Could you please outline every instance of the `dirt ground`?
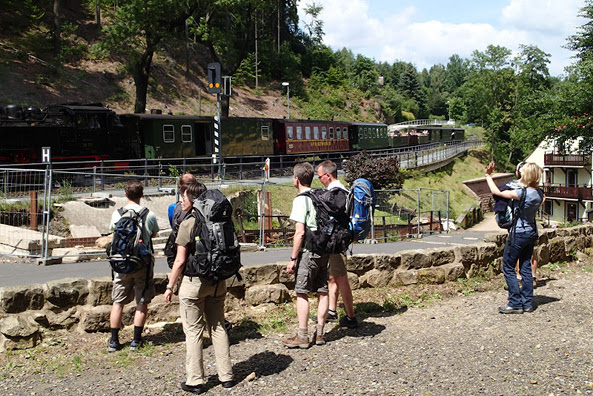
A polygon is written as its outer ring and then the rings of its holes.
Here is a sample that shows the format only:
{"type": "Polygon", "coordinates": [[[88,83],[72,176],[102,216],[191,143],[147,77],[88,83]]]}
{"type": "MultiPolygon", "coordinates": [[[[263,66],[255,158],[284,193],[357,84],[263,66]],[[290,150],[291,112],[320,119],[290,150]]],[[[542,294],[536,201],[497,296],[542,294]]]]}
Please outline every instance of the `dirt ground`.
{"type": "MultiPolygon", "coordinates": [[[[551,264],[540,270],[539,286],[535,291],[535,313],[519,315],[500,315],[496,307],[505,304],[506,294],[500,274],[492,279],[468,280],[435,286],[417,286],[404,289],[355,290],[355,306],[362,325],[354,330],[329,327],[326,346],[313,346],[306,350],[286,350],[280,340],[295,333],[293,302],[284,306],[253,309],[245,306],[242,311],[227,314],[234,326],[230,332],[231,348],[235,376],[239,383],[228,392],[218,384],[212,346],[205,342],[205,366],[209,393],[245,395],[370,395],[558,395],[593,394],[593,351],[591,347],[593,299],[593,266],[589,259],[576,262],[551,264]]],[[[179,385],[184,379],[185,344],[179,323],[150,325],[145,335],[148,344],[135,353],[128,351],[131,330],[127,329],[121,334],[126,349],[112,354],[106,352],[107,333],[80,334],[64,331],[46,332],[42,344],[30,350],[9,352],[0,356],[0,393],[6,395],[111,395],[182,394],[179,385]]]]}

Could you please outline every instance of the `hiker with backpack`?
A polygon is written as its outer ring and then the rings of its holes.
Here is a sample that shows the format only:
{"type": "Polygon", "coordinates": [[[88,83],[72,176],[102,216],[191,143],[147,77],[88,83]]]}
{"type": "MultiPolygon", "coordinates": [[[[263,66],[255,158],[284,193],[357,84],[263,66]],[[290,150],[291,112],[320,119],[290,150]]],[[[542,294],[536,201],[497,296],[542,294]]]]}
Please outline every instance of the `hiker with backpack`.
{"type": "Polygon", "coordinates": [[[183,279],[179,288],[180,313],[184,332],[186,336],[186,381],[181,383],[182,390],[193,393],[202,393],[206,391],[205,386],[206,382],[203,363],[203,335],[205,328],[209,332],[214,351],[219,379],[225,389],[235,386],[231,363],[229,339],[224,324],[224,307],[227,287],[225,280],[228,274],[238,272],[236,260],[239,256],[235,250],[238,246],[235,235],[230,235],[231,240],[227,240],[214,246],[209,239],[214,236],[209,235],[215,228],[221,230],[220,235],[231,234],[226,228],[232,209],[227,199],[217,190],[207,190],[203,184],[197,181],[180,186],[182,210],[190,213],[180,225],[176,239],[177,251],[164,296],[165,302],[172,302],[173,289],[182,273],[183,279]],[[208,270],[213,270],[212,260],[214,256],[224,258],[227,264],[231,263],[233,269],[223,274],[219,272],[210,273],[202,272],[205,263],[210,264],[208,270]],[[223,207],[225,224],[216,222],[222,215],[202,207],[214,202],[216,207],[223,207]]]}
{"type": "MultiPolygon", "coordinates": [[[[339,319],[339,326],[346,327],[352,329],[358,327],[358,322],[354,312],[353,299],[352,293],[348,278],[346,267],[346,258],[344,252],[338,252],[329,254],[329,281],[328,285],[329,295],[329,307],[326,322],[334,322],[338,321],[337,308],[338,295],[341,294],[344,306],[347,315],[339,319]]],[[[337,177],[337,166],[332,160],[325,160],[317,168],[317,174],[320,181],[327,190],[337,189],[342,190],[347,197],[349,192],[337,177]]],[[[344,205],[343,209],[346,216],[348,216],[346,205],[344,205]]]]}
{"type": "Polygon", "coordinates": [[[309,308],[308,296],[310,292],[317,292],[318,301],[317,324],[314,340],[316,345],[325,345],[325,335],[324,331],[328,307],[328,269],[329,253],[316,253],[305,248],[305,239],[307,231],[317,230],[316,211],[311,198],[307,193],[311,191],[311,185],[315,172],[313,166],[307,162],[295,164],[293,171],[293,186],[298,189],[299,193],[294,199],[290,219],[295,221],[295,232],[290,260],[286,268],[287,274],[295,274],[295,291],[297,295],[296,305],[298,320],[298,331],[296,335],[283,340],[283,344],[289,348],[309,348],[310,344],[308,332],[309,308]]]}
{"type": "MultiPolygon", "coordinates": [[[[494,196],[495,203],[493,209],[495,213],[495,219],[499,227],[508,230],[512,223],[512,214],[515,207],[515,202],[511,199],[505,199],[498,196],[494,196]]],[[[504,185],[498,186],[500,191],[515,189],[523,187],[520,181],[521,177],[521,170],[525,163],[524,161],[517,164],[515,172],[516,179],[510,181],[504,185]]],[[[537,287],[537,269],[538,265],[537,256],[534,250],[531,259],[531,264],[533,280],[533,287],[537,287]]],[[[517,262],[516,269],[517,279],[521,281],[519,266],[519,262],[517,262]]],[[[545,194],[544,196],[542,206],[545,199],[545,194]]]]}
{"type": "Polygon", "coordinates": [[[527,163],[522,167],[520,181],[523,187],[516,189],[501,191],[493,181],[491,175],[496,163],[491,162],[486,169],[486,180],[490,189],[493,194],[503,198],[519,201],[517,208],[514,213],[513,223],[510,227],[503,255],[503,271],[508,290],[508,301],[506,305],[499,307],[499,312],[505,314],[518,314],[533,312],[533,279],[531,267],[531,259],[538,234],[535,216],[539,207],[543,201],[543,193],[538,188],[543,171],[537,164],[527,163]],[[519,282],[515,273],[515,263],[519,260],[520,272],[522,279],[522,288],[519,287],[519,282]]]}
{"type": "Polygon", "coordinates": [[[159,229],[155,213],[141,206],[140,202],[143,196],[143,184],[138,180],[129,180],[124,185],[124,189],[127,200],[127,204],[113,213],[109,228],[115,232],[111,245],[107,248],[112,268],[113,287],[112,294],[113,303],[110,318],[111,337],[108,342],[108,352],[114,352],[122,348],[119,339],[119,332],[122,325],[123,310],[125,305],[135,297],[136,307],[134,318],[134,332],[133,339],[130,345],[130,350],[134,351],[141,345],[143,328],[146,322],[148,305],[155,294],[153,278],[154,272],[154,252],[151,239],[156,236],[159,229]],[[125,231],[132,231],[132,235],[126,239],[125,231]]]}

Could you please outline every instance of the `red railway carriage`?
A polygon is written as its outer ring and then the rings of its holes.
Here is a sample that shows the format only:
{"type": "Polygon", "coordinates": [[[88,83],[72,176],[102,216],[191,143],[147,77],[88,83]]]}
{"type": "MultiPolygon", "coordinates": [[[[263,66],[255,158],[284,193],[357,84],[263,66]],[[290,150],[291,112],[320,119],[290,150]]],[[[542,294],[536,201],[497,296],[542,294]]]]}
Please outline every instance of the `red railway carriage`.
{"type": "Polygon", "coordinates": [[[275,120],[274,125],[274,134],[276,142],[276,154],[292,154],[343,151],[349,151],[348,123],[343,121],[323,121],[301,120],[275,120]]]}

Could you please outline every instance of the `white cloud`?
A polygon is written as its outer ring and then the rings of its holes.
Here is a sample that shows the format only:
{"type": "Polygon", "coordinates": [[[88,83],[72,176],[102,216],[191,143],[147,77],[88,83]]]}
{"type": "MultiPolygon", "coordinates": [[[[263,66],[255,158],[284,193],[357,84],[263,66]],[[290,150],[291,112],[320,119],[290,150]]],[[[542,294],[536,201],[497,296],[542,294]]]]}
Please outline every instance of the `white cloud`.
{"type": "MultiPolygon", "coordinates": [[[[574,34],[577,26],[583,24],[583,20],[577,17],[579,8],[583,6],[585,0],[509,0],[509,5],[492,14],[492,21],[482,22],[463,21],[456,23],[434,20],[422,20],[419,10],[412,6],[400,8],[389,6],[391,2],[386,1],[386,13],[379,14],[373,9],[377,18],[369,17],[369,6],[371,0],[316,0],[324,6],[320,17],[324,22],[324,43],[336,50],[346,47],[356,54],[361,54],[378,61],[393,62],[399,60],[413,63],[420,69],[440,63],[445,65],[451,55],[457,54],[464,58],[469,58],[474,50],[483,51],[490,44],[505,46],[516,53],[520,44],[533,44],[551,55],[550,72],[554,75],[562,74],[564,67],[571,63],[570,52],[563,48],[569,35],[574,34]]],[[[381,2],[372,0],[373,6],[378,7],[381,2]]],[[[301,0],[299,7],[303,8],[307,0],[301,0]]],[[[466,10],[467,18],[471,18],[471,10],[466,10]]],[[[479,1],[474,7],[480,9],[479,1]]],[[[301,18],[306,18],[301,11],[301,18]]]]}

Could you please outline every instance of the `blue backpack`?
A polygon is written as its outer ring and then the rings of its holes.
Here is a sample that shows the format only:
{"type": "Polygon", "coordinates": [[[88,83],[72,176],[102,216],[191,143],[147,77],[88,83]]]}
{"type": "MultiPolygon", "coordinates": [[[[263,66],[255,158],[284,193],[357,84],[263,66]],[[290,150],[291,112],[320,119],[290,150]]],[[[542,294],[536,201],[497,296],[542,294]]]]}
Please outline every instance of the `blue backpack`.
{"type": "Polygon", "coordinates": [[[374,190],[372,185],[367,179],[359,178],[352,183],[351,190],[348,199],[348,211],[351,217],[350,226],[354,240],[364,240],[369,234],[374,217],[375,202],[376,202],[374,190]]]}

